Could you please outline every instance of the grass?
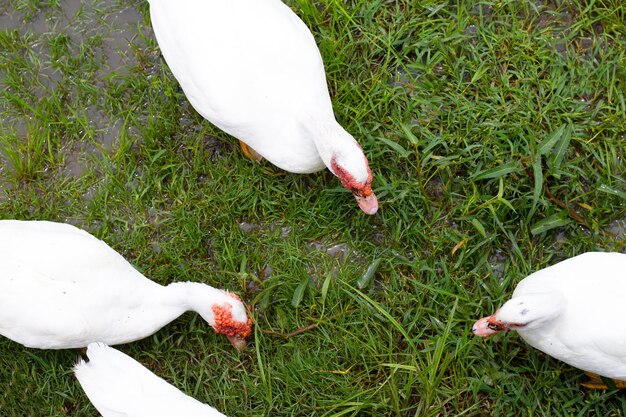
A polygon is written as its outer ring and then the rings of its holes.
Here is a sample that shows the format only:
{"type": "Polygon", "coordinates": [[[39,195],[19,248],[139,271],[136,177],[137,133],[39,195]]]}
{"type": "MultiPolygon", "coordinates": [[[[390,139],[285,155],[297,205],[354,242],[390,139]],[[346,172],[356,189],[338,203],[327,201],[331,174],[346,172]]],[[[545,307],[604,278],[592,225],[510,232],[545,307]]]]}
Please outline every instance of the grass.
{"type": "MultiPolygon", "coordinates": [[[[159,55],[145,2],[0,0],[0,217],[72,222],[105,240],[154,281],[195,280],[235,290],[252,304],[256,326],[249,349],[238,355],[196,315],[185,315],[149,339],[119,347],[175,386],[230,415],[401,416],[624,416],[626,403],[620,392],[591,392],[582,389],[583,373],[528,347],[515,333],[483,341],[471,337],[470,324],[505,301],[518,281],[531,272],[587,250],[626,251],[626,181],[625,176],[626,7],[618,0],[435,2],[292,0],[291,5],[313,31],[324,58],[337,118],[363,145],[371,163],[382,210],[374,217],[365,217],[330,173],[302,176],[245,160],[235,141],[196,115],[159,55]],[[277,335],[309,326],[308,330],[287,339],[277,335]]],[[[97,416],[70,372],[79,352],[31,350],[0,337],[1,416],[97,416]]]]}

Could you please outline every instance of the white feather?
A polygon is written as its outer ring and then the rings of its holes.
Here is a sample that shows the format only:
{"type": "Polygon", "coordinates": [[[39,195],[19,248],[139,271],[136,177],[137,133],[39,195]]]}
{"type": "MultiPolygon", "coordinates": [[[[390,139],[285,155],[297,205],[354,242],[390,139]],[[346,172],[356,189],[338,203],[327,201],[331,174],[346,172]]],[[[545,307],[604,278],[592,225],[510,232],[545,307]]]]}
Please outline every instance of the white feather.
{"type": "MultiPolygon", "coordinates": [[[[626,381],[626,254],[616,253],[589,252],[566,260],[531,274],[518,284],[511,299],[501,307],[495,315],[495,319],[513,327],[527,343],[551,356],[578,368],[612,378],[626,381]]],[[[484,318],[477,322],[475,329],[485,326],[484,318]]]]}
{"type": "Polygon", "coordinates": [[[290,172],[311,173],[330,166],[333,156],[344,155],[345,169],[359,182],[367,182],[369,173],[365,156],[355,140],[335,120],[326,81],[322,59],[312,34],[292,10],[279,0],[150,0],[150,11],[153,28],[164,58],[194,108],[203,116],[221,129],[246,143],[264,157],[277,166],[290,172]]]}
{"type": "Polygon", "coordinates": [[[174,283],[164,287],[146,278],[121,256],[105,243],[86,232],[68,224],[39,221],[2,220],[0,224],[0,334],[29,347],[54,349],[84,347],[95,341],[101,341],[111,345],[129,342],[149,336],[188,310],[197,311],[210,325],[214,325],[213,304],[231,304],[233,319],[245,323],[247,319],[245,306],[225,292],[201,283],[174,283]]]}
{"type": "Polygon", "coordinates": [[[103,417],[224,417],[224,415],[213,408],[183,393],[130,357],[119,351],[100,343],[91,343],[87,349],[88,363],[81,359],[74,369],[75,374],[87,396],[103,417]]]}

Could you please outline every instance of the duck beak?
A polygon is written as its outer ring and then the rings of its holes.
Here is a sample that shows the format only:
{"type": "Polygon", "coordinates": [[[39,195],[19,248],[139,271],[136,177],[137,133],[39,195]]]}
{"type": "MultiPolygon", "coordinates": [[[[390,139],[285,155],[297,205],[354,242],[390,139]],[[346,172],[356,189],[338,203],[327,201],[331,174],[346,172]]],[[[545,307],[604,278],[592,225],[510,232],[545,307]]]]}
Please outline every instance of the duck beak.
{"type": "Polygon", "coordinates": [[[233,346],[238,352],[242,352],[245,349],[246,345],[246,340],[240,336],[239,335],[235,335],[233,336],[227,336],[230,342],[233,346]]]}
{"type": "Polygon", "coordinates": [[[480,319],[474,324],[472,328],[472,332],[477,336],[482,337],[488,337],[498,332],[489,327],[489,320],[491,316],[487,317],[484,317],[480,319]]]}
{"type": "Polygon", "coordinates": [[[371,193],[369,196],[365,197],[361,195],[355,194],[354,195],[361,210],[368,215],[372,215],[376,213],[378,209],[378,202],[375,194],[371,193]]]}
{"type": "Polygon", "coordinates": [[[474,324],[472,328],[472,332],[477,336],[482,337],[488,337],[494,334],[498,333],[502,331],[509,330],[510,327],[503,322],[496,319],[496,315],[498,312],[497,310],[496,313],[491,316],[484,317],[480,319],[474,324]]]}

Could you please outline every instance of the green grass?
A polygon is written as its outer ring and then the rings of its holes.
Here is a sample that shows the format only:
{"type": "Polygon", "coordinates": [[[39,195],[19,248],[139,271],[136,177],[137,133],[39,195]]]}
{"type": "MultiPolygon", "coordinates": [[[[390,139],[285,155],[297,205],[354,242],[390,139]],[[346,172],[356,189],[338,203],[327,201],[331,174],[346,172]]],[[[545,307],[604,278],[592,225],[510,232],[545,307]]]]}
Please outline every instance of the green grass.
{"type": "MultiPolygon", "coordinates": [[[[375,217],[364,216],[330,172],[304,176],[286,173],[268,164],[254,164],[244,158],[235,141],[196,115],[161,58],[151,30],[146,2],[0,0],[0,217],[73,222],[105,240],[154,281],[195,280],[237,291],[252,305],[256,327],[247,351],[239,355],[198,317],[188,313],[147,340],[119,347],[179,388],[231,416],[487,416],[624,416],[626,404],[622,393],[582,390],[583,373],[528,347],[515,333],[482,341],[471,336],[470,325],[505,301],[519,280],[531,272],[586,250],[626,251],[626,179],[624,175],[626,152],[626,8],[621,0],[434,2],[292,0],[291,5],[314,32],[324,58],[337,118],[363,145],[371,163],[381,210],[375,217]],[[347,249],[347,256],[330,256],[326,249],[340,243],[347,249]],[[267,331],[286,333],[314,324],[310,330],[286,339],[267,331]],[[376,260],[380,260],[373,276],[361,277],[376,260]]],[[[97,416],[70,371],[79,352],[31,350],[0,337],[0,416],[97,416]]]]}

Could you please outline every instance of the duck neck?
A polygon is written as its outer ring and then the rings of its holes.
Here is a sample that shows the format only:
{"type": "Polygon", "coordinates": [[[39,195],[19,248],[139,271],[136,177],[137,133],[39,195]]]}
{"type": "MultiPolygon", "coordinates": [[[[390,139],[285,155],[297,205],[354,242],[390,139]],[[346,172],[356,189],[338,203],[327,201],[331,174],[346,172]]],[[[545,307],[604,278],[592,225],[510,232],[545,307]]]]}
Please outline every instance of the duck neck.
{"type": "Polygon", "coordinates": [[[214,325],[214,316],[211,307],[213,304],[226,302],[231,300],[225,291],[211,287],[205,284],[192,282],[176,282],[168,285],[164,288],[163,297],[163,303],[178,311],[177,317],[187,311],[195,311],[208,321],[210,325],[214,325]]]}
{"type": "Polygon", "coordinates": [[[314,143],[319,154],[322,160],[328,169],[336,175],[338,175],[333,168],[333,159],[341,154],[357,147],[360,151],[360,147],[356,142],[354,138],[333,118],[317,118],[304,126],[304,130],[314,143]]]}

